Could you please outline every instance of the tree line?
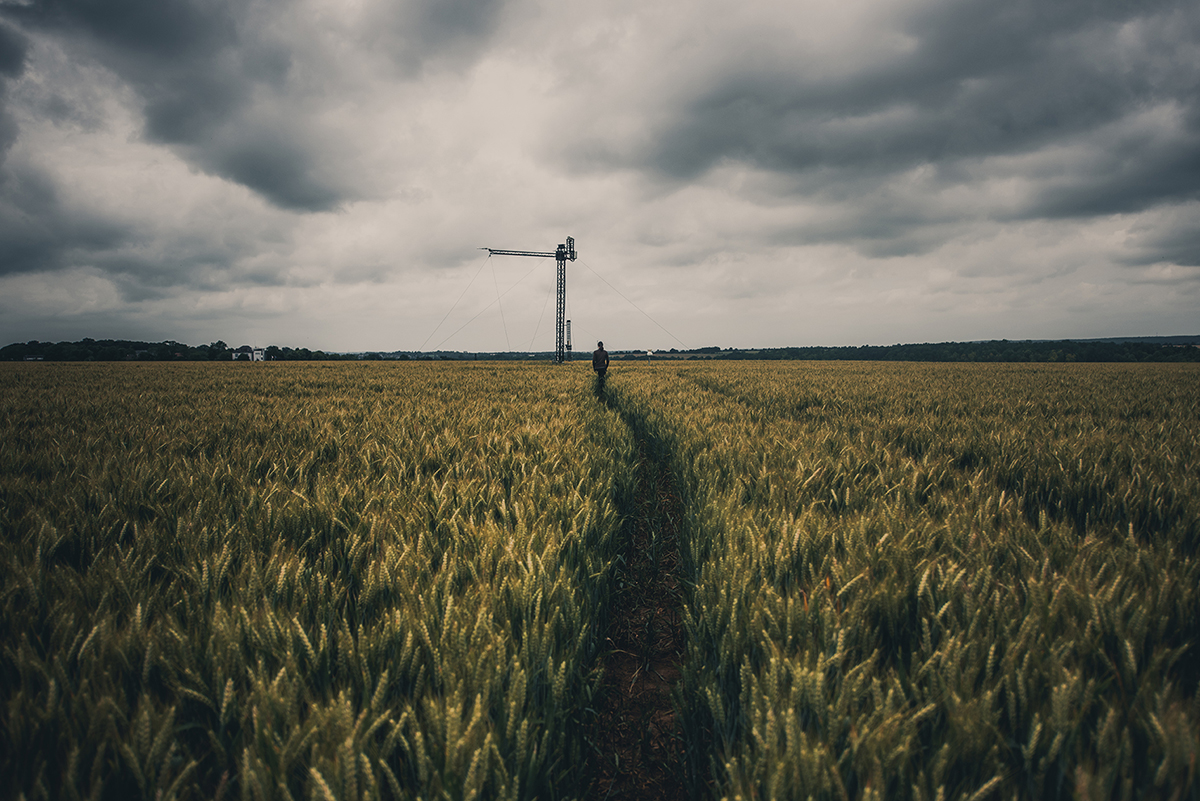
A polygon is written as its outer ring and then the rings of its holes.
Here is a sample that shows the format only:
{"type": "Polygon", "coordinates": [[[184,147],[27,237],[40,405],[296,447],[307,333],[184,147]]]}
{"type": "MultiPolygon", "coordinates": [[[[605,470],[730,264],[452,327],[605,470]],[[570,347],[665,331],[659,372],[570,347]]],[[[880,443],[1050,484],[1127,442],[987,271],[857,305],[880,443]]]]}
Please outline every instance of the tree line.
{"type": "MultiPolygon", "coordinates": [[[[75,342],[40,342],[35,340],[24,343],[14,343],[0,348],[0,360],[9,361],[37,360],[52,361],[219,361],[252,360],[253,350],[248,344],[235,348],[220,340],[206,345],[192,346],[171,340],[155,343],[136,341],[85,338],[75,342]]],[[[343,360],[358,358],[354,355],[332,354],[320,350],[314,351],[304,348],[277,347],[273,345],[263,350],[264,359],[271,361],[343,360]]]]}
{"type": "Polygon", "coordinates": [[[1091,341],[1017,341],[999,340],[982,342],[953,342],[891,345],[887,346],[799,347],[753,350],[728,350],[699,358],[734,359],[905,361],[925,362],[1200,362],[1200,347],[1193,344],[1166,344],[1141,342],[1091,341]]]}
{"type": "MultiPolygon", "coordinates": [[[[658,353],[658,358],[745,360],[847,360],[939,362],[1200,362],[1200,346],[1193,342],[1172,343],[1098,340],[1022,341],[997,340],[981,342],[959,342],[829,347],[793,347],[758,349],[723,349],[716,346],[658,353]]],[[[192,346],[171,340],[155,343],[137,341],[85,338],[75,342],[38,342],[14,343],[0,348],[0,361],[42,360],[47,361],[217,361],[252,360],[252,348],[247,345],[234,348],[219,340],[207,345],[192,346]]],[[[293,361],[366,360],[423,358],[407,354],[337,353],[271,345],[262,351],[266,361],[293,361]]],[[[639,360],[647,358],[639,352],[633,352],[614,359],[639,360]]],[[[504,358],[505,354],[488,354],[486,358],[504,358]]],[[[453,358],[443,354],[424,358],[453,358]]]]}

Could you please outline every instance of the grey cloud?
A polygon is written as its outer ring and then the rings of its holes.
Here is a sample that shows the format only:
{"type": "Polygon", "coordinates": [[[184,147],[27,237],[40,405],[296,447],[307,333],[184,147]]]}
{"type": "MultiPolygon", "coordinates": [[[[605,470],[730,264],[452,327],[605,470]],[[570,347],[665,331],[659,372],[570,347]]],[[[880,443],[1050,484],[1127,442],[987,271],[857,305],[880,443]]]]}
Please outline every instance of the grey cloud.
{"type": "Polygon", "coordinates": [[[1191,227],[1186,229],[1174,231],[1152,242],[1152,247],[1145,255],[1144,262],[1149,263],[1167,262],[1190,267],[1200,267],[1200,229],[1191,227]]]}
{"type": "MultiPolygon", "coordinates": [[[[235,286],[277,286],[288,282],[278,261],[243,267],[238,264],[253,247],[238,230],[227,230],[216,236],[197,230],[157,231],[139,224],[106,218],[101,211],[76,208],[65,202],[49,176],[26,165],[0,168],[0,276],[36,273],[48,274],[83,267],[108,280],[124,302],[134,303],[171,296],[186,287],[217,292],[235,286]]],[[[279,232],[266,223],[259,234],[279,237],[279,232]]]]}
{"type": "MultiPolygon", "coordinates": [[[[288,3],[193,0],[37,0],[26,6],[0,6],[0,14],[32,31],[62,36],[109,67],[137,92],[143,101],[146,137],[171,146],[195,167],[249,187],[280,208],[301,211],[327,211],[363,196],[354,179],[324,165],[349,155],[338,150],[350,146],[312,136],[313,119],[325,106],[313,106],[309,81],[323,80],[322,55],[304,50],[305,42],[283,37],[264,21],[269,13],[275,20],[288,13],[288,3]],[[275,110],[268,129],[257,109],[265,98],[275,110]],[[306,66],[298,77],[295,67],[300,60],[306,66]]],[[[479,41],[493,30],[501,0],[417,0],[403,4],[382,3],[366,17],[383,21],[360,32],[365,44],[389,55],[405,73],[416,74],[426,63],[447,54],[460,61],[471,58],[479,41]]],[[[0,38],[0,65],[3,69],[4,41],[0,38]]]]}
{"type": "Polygon", "coordinates": [[[389,40],[387,45],[393,60],[406,75],[415,76],[430,63],[470,64],[478,55],[478,48],[496,28],[505,0],[410,0],[402,3],[385,5],[379,13],[379,21],[389,40]]]}
{"type": "Polygon", "coordinates": [[[252,225],[257,236],[286,244],[287,233],[265,219],[242,226],[225,226],[217,235],[201,227],[157,231],[153,225],[107,217],[103,209],[86,208],[72,203],[51,176],[35,166],[11,160],[0,168],[0,277],[36,273],[49,274],[82,267],[106,278],[127,303],[169,296],[182,286],[219,291],[234,285],[278,285],[286,281],[277,262],[240,267],[235,266],[260,243],[251,240],[244,229],[252,225]]]}
{"type": "Polygon", "coordinates": [[[16,139],[18,134],[18,124],[4,106],[5,94],[4,88],[0,86],[0,164],[2,164],[4,157],[8,150],[16,139]]]}
{"type": "MultiPolygon", "coordinates": [[[[207,171],[244,184],[277,205],[296,209],[326,209],[338,193],[327,187],[299,189],[275,177],[270,169],[252,170],[244,166],[254,148],[236,145],[227,152],[209,152],[215,130],[241,125],[255,85],[280,85],[287,73],[287,58],[269,45],[256,41],[247,26],[248,6],[204,0],[113,0],[101,4],[79,0],[44,0],[25,7],[6,9],[8,16],[35,31],[48,31],[69,37],[73,44],[96,56],[136,90],[144,101],[145,131],[149,139],[178,147],[180,154],[207,171]]],[[[295,147],[287,148],[292,163],[302,159],[295,147]]],[[[302,157],[315,160],[316,154],[308,153],[302,157]]],[[[263,158],[278,163],[277,157],[263,158]]]]}
{"type": "Polygon", "coordinates": [[[8,79],[19,77],[24,70],[28,47],[28,42],[22,34],[8,26],[0,23],[0,165],[4,162],[5,155],[18,136],[18,124],[7,108],[8,79]]]}
{"type": "Polygon", "coordinates": [[[822,193],[831,203],[830,212],[820,218],[803,220],[778,228],[763,238],[774,247],[793,247],[820,242],[846,243],[867,257],[882,259],[925,254],[936,249],[959,228],[960,219],[929,204],[916,202],[893,189],[876,187],[872,190],[865,190],[857,197],[841,191],[822,193]]]}
{"type": "Polygon", "coordinates": [[[0,169],[0,255],[0,275],[59,269],[73,264],[73,259],[82,254],[103,254],[125,243],[129,234],[122,227],[91,214],[74,213],[65,208],[54,185],[48,177],[35,169],[8,165],[0,169]]]}
{"type": "Polygon", "coordinates": [[[207,132],[207,125],[197,123],[224,118],[236,110],[245,95],[239,77],[227,55],[237,42],[237,21],[229,5],[216,2],[193,2],[189,0],[111,0],[101,3],[78,0],[43,0],[26,5],[0,8],[0,12],[34,32],[52,32],[69,36],[71,46],[83,55],[94,55],[132,85],[146,101],[147,130],[151,137],[166,142],[186,142],[207,132]]]}
{"type": "Polygon", "coordinates": [[[961,211],[1004,219],[1080,217],[1143,210],[1198,197],[1200,180],[1200,6],[1184,0],[1043,3],[1032,0],[977,0],[933,4],[905,22],[914,48],[885,62],[842,73],[806,73],[795,54],[773,45],[667,98],[655,98],[662,121],[651,132],[605,142],[581,136],[572,155],[577,167],[635,167],[668,187],[688,183],[731,161],[792,178],[782,198],[850,200],[844,223],[795,232],[807,241],[844,241],[873,257],[918,252],[939,244],[941,232],[913,228],[944,221],[934,196],[940,188],[977,184],[984,178],[1017,178],[1029,187],[1025,200],[1012,206],[961,211]],[[934,184],[891,199],[909,206],[904,215],[868,213],[895,176],[926,164],[936,167],[934,184]],[[1180,124],[1176,131],[1117,135],[1108,131],[1155,108],[1174,109],[1180,124]],[[1026,166],[1018,157],[1045,151],[1064,154],[1061,164],[1026,166]]]}
{"type": "Polygon", "coordinates": [[[1050,181],[1031,211],[1042,216],[1057,217],[1088,216],[1136,212],[1165,203],[1200,199],[1200,126],[1193,124],[1166,142],[1155,141],[1155,137],[1148,136],[1121,143],[1087,162],[1088,169],[1060,180],[1050,181]]]}
{"type": "Polygon", "coordinates": [[[87,0],[36,0],[31,3],[6,8],[5,12],[12,18],[41,27],[83,31],[100,42],[124,53],[165,62],[201,57],[215,48],[232,40],[237,34],[233,12],[235,4],[218,0],[106,0],[100,3],[87,0]]]}
{"type": "Polygon", "coordinates": [[[19,76],[23,72],[28,48],[28,41],[21,33],[6,25],[0,23],[0,76],[11,78],[19,76]]]}
{"type": "MultiPolygon", "coordinates": [[[[7,108],[9,80],[20,76],[24,70],[28,47],[27,38],[6,24],[0,23],[0,275],[31,271],[45,267],[48,260],[57,262],[61,258],[64,236],[68,241],[72,238],[59,208],[57,196],[50,181],[39,172],[30,170],[15,170],[7,162],[8,153],[19,134],[19,125],[7,108]]],[[[82,239],[91,238],[85,230],[82,239]]]]}
{"type": "Polygon", "coordinates": [[[1169,209],[1165,209],[1134,227],[1129,233],[1129,251],[1121,261],[1128,266],[1144,266],[1167,263],[1188,267],[1200,267],[1200,204],[1194,202],[1169,209]]]}
{"type": "Polygon", "coordinates": [[[320,160],[320,154],[293,146],[285,132],[280,132],[280,144],[285,150],[275,150],[269,145],[251,142],[236,146],[228,150],[214,152],[202,146],[191,147],[189,160],[207,171],[248,187],[279,208],[305,212],[320,212],[335,209],[343,200],[354,199],[354,193],[346,188],[313,177],[313,165],[320,160]]]}
{"type": "Polygon", "coordinates": [[[304,150],[284,134],[274,138],[270,136],[251,137],[233,144],[222,151],[203,153],[202,162],[213,166],[213,171],[256,189],[282,207],[305,210],[321,210],[333,208],[341,199],[340,194],[332,187],[315,175],[312,161],[304,150]]]}
{"type": "Polygon", "coordinates": [[[679,178],[690,178],[728,157],[766,168],[801,171],[825,166],[868,171],[903,169],[919,163],[1030,150],[1050,141],[1104,124],[1157,98],[1191,104],[1197,87],[1197,67],[1188,65],[1167,75],[1096,60],[1095,41],[1084,34],[1105,23],[1116,37],[1117,9],[1146,11],[1151,5],[1112,4],[1103,17],[1096,12],[1097,4],[1013,3],[1004,0],[938,6],[913,20],[910,27],[919,44],[910,56],[830,84],[791,72],[785,64],[773,71],[734,75],[698,93],[646,157],[649,164],[679,178]]]}
{"type": "Polygon", "coordinates": [[[202,66],[185,74],[181,69],[167,77],[145,82],[139,89],[146,101],[145,112],[146,132],[152,140],[170,144],[185,144],[202,143],[214,129],[236,117],[247,101],[245,88],[235,77],[212,74],[202,66]]]}

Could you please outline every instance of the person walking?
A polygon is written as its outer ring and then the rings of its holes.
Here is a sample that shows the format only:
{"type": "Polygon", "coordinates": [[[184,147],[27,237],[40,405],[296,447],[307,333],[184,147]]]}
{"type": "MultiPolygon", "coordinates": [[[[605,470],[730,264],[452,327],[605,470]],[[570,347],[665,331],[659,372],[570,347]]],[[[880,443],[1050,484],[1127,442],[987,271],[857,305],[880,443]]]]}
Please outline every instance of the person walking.
{"type": "Polygon", "coordinates": [[[593,369],[597,375],[597,389],[602,392],[605,384],[606,374],[609,364],[609,356],[602,341],[599,340],[597,349],[593,352],[592,361],[592,365],[593,369]]]}

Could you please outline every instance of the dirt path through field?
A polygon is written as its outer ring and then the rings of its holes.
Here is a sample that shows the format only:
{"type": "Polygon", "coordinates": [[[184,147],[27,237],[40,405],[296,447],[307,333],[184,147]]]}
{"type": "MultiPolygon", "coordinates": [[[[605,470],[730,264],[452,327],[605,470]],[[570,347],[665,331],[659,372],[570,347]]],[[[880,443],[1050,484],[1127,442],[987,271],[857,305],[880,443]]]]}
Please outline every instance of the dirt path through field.
{"type": "MultiPolygon", "coordinates": [[[[589,738],[596,749],[593,754],[591,799],[686,799],[683,774],[682,742],[675,719],[671,691],[679,679],[684,640],[682,627],[678,537],[683,505],[664,459],[655,456],[653,446],[640,437],[637,426],[630,425],[639,440],[638,485],[634,523],[621,566],[604,659],[605,678],[599,698],[598,717],[589,738]]],[[[609,397],[603,400],[618,412],[623,412],[609,397]]]]}

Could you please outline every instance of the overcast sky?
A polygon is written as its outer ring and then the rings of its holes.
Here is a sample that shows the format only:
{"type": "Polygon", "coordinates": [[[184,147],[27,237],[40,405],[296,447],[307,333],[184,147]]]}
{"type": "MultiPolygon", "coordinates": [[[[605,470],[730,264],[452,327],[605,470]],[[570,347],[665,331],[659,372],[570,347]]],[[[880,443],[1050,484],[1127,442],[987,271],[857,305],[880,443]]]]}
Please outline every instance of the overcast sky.
{"type": "Polygon", "coordinates": [[[573,235],[581,258],[568,266],[568,304],[576,350],[641,348],[873,344],[927,341],[1200,334],[1200,4],[1192,0],[669,0],[0,0],[0,343],[89,337],[291,346],[340,350],[552,350],[554,260],[488,256],[479,247],[548,250],[573,235]]]}

